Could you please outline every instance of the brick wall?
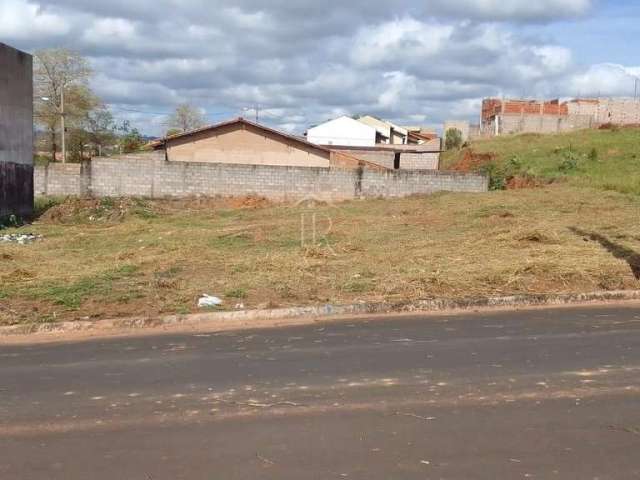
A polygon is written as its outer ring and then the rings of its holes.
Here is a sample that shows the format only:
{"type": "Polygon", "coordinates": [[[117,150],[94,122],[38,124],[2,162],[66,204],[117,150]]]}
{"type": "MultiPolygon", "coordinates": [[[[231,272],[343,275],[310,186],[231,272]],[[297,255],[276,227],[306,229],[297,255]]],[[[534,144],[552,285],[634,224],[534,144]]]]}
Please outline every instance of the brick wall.
{"type": "Polygon", "coordinates": [[[83,164],[51,164],[47,167],[36,167],[35,179],[36,195],[90,195],[98,197],[112,196],[179,197],[199,195],[214,196],[257,195],[277,200],[296,200],[311,196],[319,199],[338,200],[366,197],[397,197],[441,191],[485,192],[488,188],[488,179],[481,175],[434,171],[377,171],[369,169],[348,169],[313,167],[296,167],[178,162],[167,162],[162,154],[97,158],[83,164]]]}

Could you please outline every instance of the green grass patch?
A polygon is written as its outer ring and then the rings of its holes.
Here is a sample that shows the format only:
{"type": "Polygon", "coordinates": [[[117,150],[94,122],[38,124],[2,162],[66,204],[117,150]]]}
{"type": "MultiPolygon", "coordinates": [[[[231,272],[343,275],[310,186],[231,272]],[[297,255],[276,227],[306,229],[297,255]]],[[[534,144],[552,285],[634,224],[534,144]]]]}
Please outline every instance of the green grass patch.
{"type": "MultiPolygon", "coordinates": [[[[497,157],[494,162],[479,168],[490,175],[492,189],[504,189],[509,179],[515,176],[535,178],[543,182],[566,181],[574,185],[624,193],[640,194],[640,128],[621,128],[616,130],[588,130],[552,135],[541,135],[527,134],[503,136],[485,140],[478,140],[471,143],[470,148],[477,153],[493,153],[497,157]]],[[[444,153],[441,162],[443,169],[451,167],[460,161],[465,152],[451,151],[444,153]]]]}
{"type": "Polygon", "coordinates": [[[91,296],[106,297],[110,295],[113,291],[115,282],[130,277],[138,271],[138,267],[134,265],[123,265],[123,266],[110,270],[98,275],[82,278],[68,284],[51,284],[35,288],[27,293],[31,297],[50,301],[57,305],[63,306],[69,309],[78,309],[82,304],[85,299],[91,296]]]}
{"type": "Polygon", "coordinates": [[[244,299],[248,297],[248,294],[245,288],[234,288],[226,291],[225,292],[225,297],[229,298],[240,299],[244,299]]]}

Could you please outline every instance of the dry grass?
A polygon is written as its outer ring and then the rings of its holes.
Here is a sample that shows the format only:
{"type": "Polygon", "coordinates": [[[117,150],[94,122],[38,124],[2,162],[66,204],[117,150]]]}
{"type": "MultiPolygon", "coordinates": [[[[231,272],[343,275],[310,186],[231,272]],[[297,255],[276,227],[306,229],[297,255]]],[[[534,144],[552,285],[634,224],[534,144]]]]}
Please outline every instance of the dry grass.
{"type": "Polygon", "coordinates": [[[97,203],[66,205],[62,213],[20,230],[41,233],[45,240],[26,246],[0,244],[0,323],[12,323],[196,311],[196,300],[203,292],[223,297],[228,310],[241,303],[247,308],[313,304],[520,293],[569,292],[640,287],[630,268],[640,250],[639,198],[629,195],[557,185],[541,189],[495,192],[484,194],[445,194],[394,200],[351,201],[335,205],[311,206],[271,205],[258,201],[224,201],[160,202],[107,200],[97,203]],[[308,230],[315,211],[318,243],[300,246],[301,215],[305,215],[308,230]]]}

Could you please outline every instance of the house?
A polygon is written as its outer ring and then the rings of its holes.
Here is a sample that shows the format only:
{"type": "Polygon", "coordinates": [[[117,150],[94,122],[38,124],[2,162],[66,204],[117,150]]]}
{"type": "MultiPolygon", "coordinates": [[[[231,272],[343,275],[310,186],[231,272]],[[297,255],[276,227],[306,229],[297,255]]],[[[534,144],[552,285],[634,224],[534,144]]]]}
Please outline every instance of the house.
{"type": "Polygon", "coordinates": [[[434,141],[439,138],[438,133],[432,130],[427,130],[421,127],[405,127],[408,131],[407,143],[419,145],[434,141]]]}
{"type": "Polygon", "coordinates": [[[357,120],[347,116],[342,116],[335,119],[307,129],[306,140],[314,144],[330,146],[334,145],[345,146],[361,146],[359,147],[374,146],[377,142],[377,129],[370,125],[365,124],[357,120]]]}
{"type": "Polygon", "coordinates": [[[329,145],[332,151],[353,157],[365,162],[387,169],[400,170],[438,170],[441,150],[441,139],[436,135],[417,127],[410,129],[368,115],[355,118],[344,116],[311,128],[307,132],[306,137],[308,141],[322,145],[329,145]]]}
{"type": "Polygon", "coordinates": [[[376,144],[408,144],[408,130],[404,128],[370,115],[365,115],[357,118],[358,121],[375,128],[377,133],[376,144]]]}
{"type": "Polygon", "coordinates": [[[383,144],[370,147],[353,147],[345,146],[335,147],[334,151],[357,158],[362,161],[392,170],[438,170],[439,168],[441,149],[441,138],[436,138],[418,145],[391,145],[383,144]]]}
{"type": "Polygon", "coordinates": [[[315,144],[328,146],[369,147],[382,144],[393,144],[398,145],[418,142],[412,140],[409,136],[409,130],[405,128],[369,115],[353,118],[346,115],[310,128],[305,135],[308,141],[315,144]]]}
{"type": "Polygon", "coordinates": [[[28,217],[33,213],[33,90],[32,71],[32,56],[0,42],[0,219],[12,215],[28,217]]]}
{"type": "Polygon", "coordinates": [[[352,168],[366,167],[379,170],[384,168],[379,165],[371,164],[344,153],[334,151],[319,145],[313,144],[302,138],[287,134],[243,118],[238,118],[233,120],[166,137],[150,144],[151,149],[165,151],[166,159],[173,162],[217,163],[234,164],[309,167],[329,167],[352,168]]]}

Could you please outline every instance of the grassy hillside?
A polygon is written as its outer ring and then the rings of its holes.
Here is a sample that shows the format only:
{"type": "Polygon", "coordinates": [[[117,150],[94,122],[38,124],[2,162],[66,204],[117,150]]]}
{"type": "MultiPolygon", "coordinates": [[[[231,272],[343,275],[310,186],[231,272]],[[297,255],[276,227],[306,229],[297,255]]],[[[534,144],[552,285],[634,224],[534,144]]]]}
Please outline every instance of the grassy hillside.
{"type": "MultiPolygon", "coordinates": [[[[640,128],[626,128],[615,130],[587,130],[563,134],[550,135],[527,134],[507,136],[473,142],[469,148],[476,153],[495,153],[495,159],[487,165],[476,165],[471,169],[479,169],[487,171],[493,175],[495,188],[504,186],[504,180],[514,177],[523,177],[534,178],[544,183],[551,181],[567,181],[576,186],[583,186],[626,193],[640,194],[640,128]]],[[[442,164],[444,168],[450,168],[460,163],[467,151],[445,152],[442,164]]]]}

